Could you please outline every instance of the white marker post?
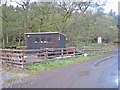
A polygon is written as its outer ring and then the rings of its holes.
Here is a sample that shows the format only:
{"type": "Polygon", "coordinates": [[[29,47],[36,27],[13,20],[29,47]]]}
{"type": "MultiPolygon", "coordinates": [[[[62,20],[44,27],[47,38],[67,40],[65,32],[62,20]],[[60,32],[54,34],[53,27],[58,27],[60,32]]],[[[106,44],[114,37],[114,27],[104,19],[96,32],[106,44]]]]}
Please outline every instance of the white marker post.
{"type": "Polygon", "coordinates": [[[97,43],[102,43],[102,38],[100,37],[98,37],[97,43]]]}

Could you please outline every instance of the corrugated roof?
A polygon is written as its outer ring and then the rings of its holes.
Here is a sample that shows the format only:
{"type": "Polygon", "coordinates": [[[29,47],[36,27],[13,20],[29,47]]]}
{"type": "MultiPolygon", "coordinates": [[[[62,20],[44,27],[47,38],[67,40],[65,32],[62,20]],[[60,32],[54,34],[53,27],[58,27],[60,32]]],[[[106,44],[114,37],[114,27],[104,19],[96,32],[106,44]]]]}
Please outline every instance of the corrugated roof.
{"type": "Polygon", "coordinates": [[[23,33],[26,34],[30,34],[28,35],[35,34],[61,34],[65,36],[66,37],[63,33],[57,32],[32,32],[30,33],[23,33]]]}

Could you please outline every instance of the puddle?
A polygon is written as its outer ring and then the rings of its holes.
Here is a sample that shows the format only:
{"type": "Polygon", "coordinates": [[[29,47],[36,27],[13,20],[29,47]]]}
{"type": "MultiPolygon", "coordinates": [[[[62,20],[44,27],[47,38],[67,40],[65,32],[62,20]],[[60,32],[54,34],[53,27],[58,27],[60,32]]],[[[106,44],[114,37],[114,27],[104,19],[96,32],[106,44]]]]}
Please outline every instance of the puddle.
{"type": "Polygon", "coordinates": [[[90,72],[88,71],[81,71],[80,74],[80,76],[86,76],[90,74],[90,72]]]}

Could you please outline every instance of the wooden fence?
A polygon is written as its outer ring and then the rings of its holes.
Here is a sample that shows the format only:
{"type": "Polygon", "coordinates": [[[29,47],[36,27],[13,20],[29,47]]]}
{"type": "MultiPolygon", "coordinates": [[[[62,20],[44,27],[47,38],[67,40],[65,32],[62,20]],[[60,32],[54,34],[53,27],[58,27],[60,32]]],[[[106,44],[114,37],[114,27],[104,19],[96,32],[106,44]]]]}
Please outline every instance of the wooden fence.
{"type": "Polygon", "coordinates": [[[39,62],[43,62],[47,60],[59,59],[63,58],[72,57],[83,54],[79,52],[77,52],[76,48],[72,47],[68,47],[70,48],[48,48],[44,49],[26,50],[9,49],[0,49],[0,54],[2,61],[3,64],[12,65],[22,67],[27,64],[32,63],[39,62]]]}
{"type": "Polygon", "coordinates": [[[0,54],[2,61],[2,63],[5,64],[5,63],[9,65],[14,65],[18,66],[23,67],[24,63],[25,63],[23,50],[19,50],[7,49],[2,49],[0,50],[0,54]]]}
{"type": "Polygon", "coordinates": [[[101,54],[106,53],[113,50],[112,49],[111,47],[100,47],[102,48],[98,47],[83,47],[79,49],[82,50],[85,54],[85,52],[89,52],[93,54],[101,54]]]}
{"type": "Polygon", "coordinates": [[[39,52],[37,53],[39,54],[37,54],[39,58],[46,60],[53,60],[57,58],[57,59],[61,58],[60,59],[62,58],[73,57],[80,55],[84,54],[83,53],[83,52],[79,50],[74,47],[70,47],[68,48],[56,48],[58,49],[54,48],[48,48],[44,49],[39,52]]]}
{"type": "Polygon", "coordinates": [[[109,49],[105,48],[84,48],[86,47],[82,48],[78,48],[80,49],[73,47],[69,47],[67,48],[52,48],[38,49],[32,50],[34,49],[30,50],[24,50],[8,49],[0,49],[0,54],[2,61],[3,64],[12,65],[22,67],[27,64],[39,62],[44,62],[48,60],[53,60],[65,58],[79,56],[86,52],[95,53],[93,54],[98,53],[104,53],[109,52],[107,51],[112,49],[107,48],[109,49]]]}

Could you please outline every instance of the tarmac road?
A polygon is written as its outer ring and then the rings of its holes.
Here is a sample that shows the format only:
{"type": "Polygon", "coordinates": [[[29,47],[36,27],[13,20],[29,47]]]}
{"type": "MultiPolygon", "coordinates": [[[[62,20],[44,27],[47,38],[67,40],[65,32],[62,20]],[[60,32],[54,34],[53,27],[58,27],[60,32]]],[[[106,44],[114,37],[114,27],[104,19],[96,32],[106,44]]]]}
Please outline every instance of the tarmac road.
{"type": "Polygon", "coordinates": [[[118,54],[113,54],[106,57],[99,59],[86,62],[81,64],[73,65],[66,67],[60,68],[62,69],[58,69],[51,71],[47,71],[32,77],[25,78],[8,85],[4,85],[4,87],[13,88],[117,88],[118,86],[118,54]]]}

